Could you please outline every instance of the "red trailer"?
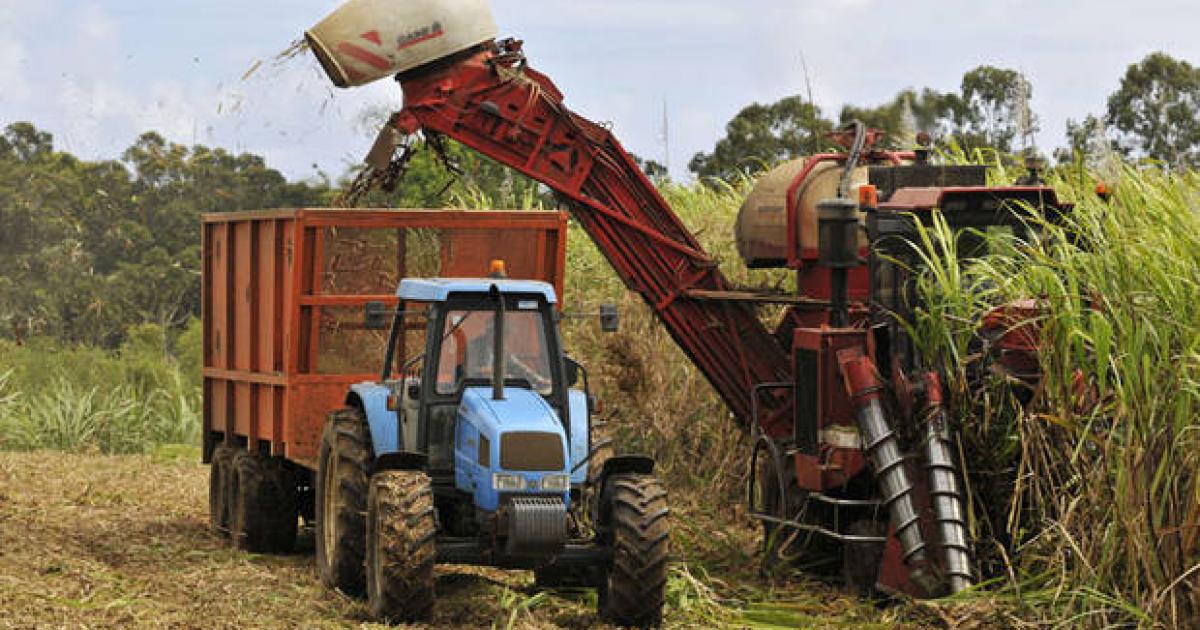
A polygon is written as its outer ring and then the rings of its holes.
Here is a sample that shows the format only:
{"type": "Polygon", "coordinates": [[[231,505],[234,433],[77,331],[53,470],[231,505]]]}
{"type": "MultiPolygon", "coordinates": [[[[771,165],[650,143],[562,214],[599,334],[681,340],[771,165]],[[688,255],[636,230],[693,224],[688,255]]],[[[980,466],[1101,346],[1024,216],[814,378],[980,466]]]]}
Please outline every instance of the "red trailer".
{"type": "Polygon", "coordinates": [[[562,292],[565,260],[566,215],[559,212],[526,211],[360,210],[298,209],[214,214],[203,216],[204,461],[210,464],[215,447],[221,443],[284,458],[310,470],[314,469],[322,432],[328,412],[342,407],[350,384],[374,379],[386,340],[383,332],[365,329],[363,310],[369,301],[396,305],[395,290],[403,277],[481,277],[487,274],[489,261],[503,258],[512,278],[544,280],[562,292]]]}

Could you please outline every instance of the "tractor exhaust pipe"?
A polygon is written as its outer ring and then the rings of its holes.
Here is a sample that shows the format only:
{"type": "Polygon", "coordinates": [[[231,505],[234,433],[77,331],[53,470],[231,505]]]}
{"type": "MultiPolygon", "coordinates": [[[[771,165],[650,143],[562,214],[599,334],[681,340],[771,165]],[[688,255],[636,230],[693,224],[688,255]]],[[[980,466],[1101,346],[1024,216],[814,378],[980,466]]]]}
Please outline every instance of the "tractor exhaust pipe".
{"type": "Polygon", "coordinates": [[[878,378],[874,364],[859,348],[849,348],[838,353],[839,366],[851,400],[857,411],[858,422],[864,449],[876,475],[883,500],[889,511],[891,522],[902,549],[904,562],[909,566],[911,580],[923,589],[932,591],[932,577],[926,573],[927,562],[924,539],[920,530],[919,519],[912,497],[913,485],[905,467],[898,440],[887,420],[881,402],[882,384],[878,378]]]}
{"type": "Polygon", "coordinates": [[[923,415],[926,427],[925,453],[930,497],[943,551],[943,557],[950,593],[957,593],[971,587],[974,579],[971,566],[963,497],[959,487],[957,467],[954,463],[951,435],[943,402],[943,390],[941,380],[937,373],[931,372],[924,376],[924,381],[927,404],[923,415]]]}
{"type": "Polygon", "coordinates": [[[496,301],[496,309],[494,314],[493,335],[493,363],[492,370],[493,400],[505,400],[505,369],[506,365],[505,348],[505,328],[506,308],[504,296],[497,285],[492,285],[490,292],[492,296],[496,301]]]}

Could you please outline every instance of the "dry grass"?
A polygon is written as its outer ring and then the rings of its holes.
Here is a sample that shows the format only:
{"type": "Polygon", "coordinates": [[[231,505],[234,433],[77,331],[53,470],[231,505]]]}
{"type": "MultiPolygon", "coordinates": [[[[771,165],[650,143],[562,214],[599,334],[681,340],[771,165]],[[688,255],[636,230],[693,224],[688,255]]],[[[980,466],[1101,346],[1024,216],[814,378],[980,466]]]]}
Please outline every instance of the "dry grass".
{"type": "MultiPolygon", "coordinates": [[[[147,456],[67,455],[55,452],[0,453],[0,628],[372,628],[362,603],[321,587],[312,568],[311,541],[302,538],[302,550],[286,557],[238,553],[207,530],[207,471],[194,448],[172,448],[147,456]]],[[[675,523],[683,548],[716,549],[692,565],[676,565],[669,584],[668,627],[803,628],[906,628],[949,627],[943,616],[918,607],[879,608],[853,600],[824,585],[801,581],[775,586],[760,583],[744,553],[753,549],[752,533],[744,527],[729,529],[729,516],[693,513],[700,497],[683,497],[675,523]],[[706,560],[729,568],[710,578],[703,567],[706,560]],[[696,543],[707,532],[719,542],[696,543]]],[[[595,618],[593,592],[534,592],[530,573],[462,567],[439,567],[437,611],[433,628],[605,628],[595,618]]]]}

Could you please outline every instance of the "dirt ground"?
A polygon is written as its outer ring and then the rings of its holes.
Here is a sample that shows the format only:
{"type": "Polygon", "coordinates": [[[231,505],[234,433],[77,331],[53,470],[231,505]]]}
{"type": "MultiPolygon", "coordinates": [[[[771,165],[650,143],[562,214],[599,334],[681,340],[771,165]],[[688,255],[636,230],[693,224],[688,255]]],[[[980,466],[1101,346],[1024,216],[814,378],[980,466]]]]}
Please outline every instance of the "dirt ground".
{"type": "MultiPolygon", "coordinates": [[[[79,456],[56,453],[0,453],[0,628],[371,628],[363,603],[321,587],[312,568],[311,534],[302,537],[300,550],[289,556],[264,556],[237,552],[207,529],[207,467],[198,463],[195,449],[178,449],[142,457],[79,456]]],[[[707,585],[686,568],[676,572],[671,582],[666,625],[670,627],[712,627],[916,628],[936,619],[904,610],[876,609],[807,584],[774,591],[750,605],[744,600],[734,615],[723,608],[707,585]]],[[[435,628],[604,628],[596,620],[594,592],[534,592],[530,574],[463,567],[439,567],[435,628]]],[[[736,585],[727,579],[715,581],[723,591],[738,592],[762,587],[736,585]]]]}

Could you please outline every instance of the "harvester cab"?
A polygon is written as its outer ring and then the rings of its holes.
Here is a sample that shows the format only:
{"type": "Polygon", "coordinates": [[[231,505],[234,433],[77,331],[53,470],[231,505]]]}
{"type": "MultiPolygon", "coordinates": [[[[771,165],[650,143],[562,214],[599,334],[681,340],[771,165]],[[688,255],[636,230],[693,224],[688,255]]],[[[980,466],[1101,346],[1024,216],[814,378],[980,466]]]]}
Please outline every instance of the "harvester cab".
{"type": "MultiPolygon", "coordinates": [[[[604,445],[592,437],[592,406],[584,368],[563,353],[555,289],[546,282],[506,278],[501,261],[495,261],[492,276],[478,279],[402,279],[397,292],[399,307],[393,311],[377,302],[366,307],[365,327],[383,328],[391,314],[389,339],[379,380],[351,386],[347,409],[332,415],[319,464],[317,498],[318,567],[329,585],[352,591],[365,565],[365,588],[370,607],[376,618],[403,621],[428,618],[433,606],[433,563],[469,564],[535,570],[539,586],[598,587],[602,615],[618,624],[652,626],[662,616],[666,497],[653,475],[654,461],[641,456],[615,456],[592,461],[604,445]],[[362,481],[369,482],[365,505],[356,506],[339,469],[366,455],[362,481]],[[351,567],[353,547],[340,545],[343,538],[365,536],[365,551],[360,566],[351,567]],[[361,439],[366,452],[348,448],[361,439]],[[360,430],[355,440],[343,437],[360,430]]],[[[608,331],[615,322],[607,307],[601,322],[608,331]]]]}

